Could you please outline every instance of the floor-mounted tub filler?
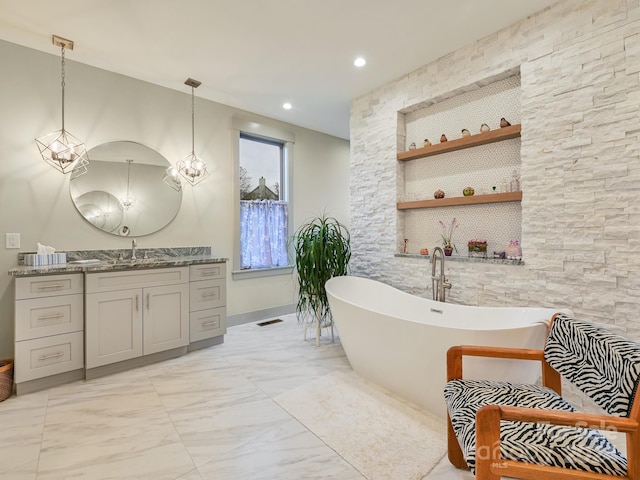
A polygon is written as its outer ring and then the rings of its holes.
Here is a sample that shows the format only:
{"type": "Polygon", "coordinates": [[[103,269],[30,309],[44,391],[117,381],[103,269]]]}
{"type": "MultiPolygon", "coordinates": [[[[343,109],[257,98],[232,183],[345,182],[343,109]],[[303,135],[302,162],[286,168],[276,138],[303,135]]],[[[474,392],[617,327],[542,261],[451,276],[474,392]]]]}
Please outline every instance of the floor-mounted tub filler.
{"type": "MultiPolygon", "coordinates": [[[[467,344],[542,349],[545,341],[548,321],[556,311],[571,312],[565,309],[517,307],[477,307],[438,302],[409,294],[377,281],[355,276],[331,278],[326,285],[332,315],[344,349],[354,371],[364,378],[414,403],[443,418],[447,416],[442,392],[446,379],[446,353],[449,346],[467,344]]],[[[471,358],[462,365],[465,378],[477,378],[516,381],[535,384],[540,374],[540,365],[534,362],[471,358]]]]}

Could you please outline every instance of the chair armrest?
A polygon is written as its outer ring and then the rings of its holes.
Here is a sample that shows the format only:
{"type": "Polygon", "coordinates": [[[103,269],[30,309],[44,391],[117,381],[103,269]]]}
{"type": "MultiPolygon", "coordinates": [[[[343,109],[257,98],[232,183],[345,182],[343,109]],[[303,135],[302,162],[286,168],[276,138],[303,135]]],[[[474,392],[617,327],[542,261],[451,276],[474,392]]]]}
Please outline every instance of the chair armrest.
{"type": "MultiPolygon", "coordinates": [[[[640,432],[640,426],[637,421],[626,417],[619,417],[611,415],[597,414],[592,414],[580,412],[569,412],[554,410],[507,406],[495,406],[499,410],[499,419],[524,422],[541,423],[546,423],[581,428],[591,428],[605,431],[615,429],[614,431],[629,433],[640,432]]],[[[477,423],[480,424],[480,418],[477,423]]]]}
{"type": "Polygon", "coordinates": [[[543,350],[469,345],[451,346],[447,352],[447,381],[463,378],[462,361],[462,356],[473,356],[490,358],[494,358],[537,361],[541,362],[542,385],[552,389],[560,395],[562,395],[560,375],[545,361],[543,350]]]}

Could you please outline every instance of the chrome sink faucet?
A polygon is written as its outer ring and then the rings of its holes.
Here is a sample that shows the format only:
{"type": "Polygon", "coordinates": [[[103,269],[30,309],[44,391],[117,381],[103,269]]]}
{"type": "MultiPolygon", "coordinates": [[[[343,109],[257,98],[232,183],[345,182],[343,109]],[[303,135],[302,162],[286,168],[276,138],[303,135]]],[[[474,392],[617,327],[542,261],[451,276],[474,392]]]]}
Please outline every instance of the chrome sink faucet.
{"type": "Polygon", "coordinates": [[[136,239],[132,239],[132,247],[131,256],[131,260],[134,261],[137,259],[136,254],[136,250],[137,244],[136,239]]]}
{"type": "Polygon", "coordinates": [[[445,268],[444,270],[445,258],[444,253],[441,247],[435,247],[432,252],[431,260],[432,268],[432,280],[433,300],[438,301],[445,302],[445,289],[451,289],[452,284],[447,281],[445,275],[445,268]],[[440,271],[439,275],[436,275],[436,270],[437,256],[438,252],[440,256],[440,271]]]}

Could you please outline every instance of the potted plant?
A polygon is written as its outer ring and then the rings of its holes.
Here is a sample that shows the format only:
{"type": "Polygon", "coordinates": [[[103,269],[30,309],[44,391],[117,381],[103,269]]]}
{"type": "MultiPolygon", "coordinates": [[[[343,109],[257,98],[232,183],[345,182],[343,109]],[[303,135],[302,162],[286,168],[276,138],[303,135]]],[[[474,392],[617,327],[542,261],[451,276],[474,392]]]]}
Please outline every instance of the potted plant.
{"type": "Polygon", "coordinates": [[[443,243],[443,250],[446,256],[451,256],[454,249],[457,254],[457,249],[453,241],[453,234],[455,230],[459,225],[459,224],[454,217],[450,222],[446,223],[441,220],[440,219],[439,223],[442,229],[441,235],[443,243]]]}
{"type": "Polygon", "coordinates": [[[346,275],[351,254],[350,245],[350,235],[346,227],[334,218],[323,215],[312,219],[299,227],[293,237],[293,245],[295,253],[296,269],[298,276],[299,293],[296,311],[299,321],[308,313],[313,313],[317,322],[318,334],[321,327],[332,326],[332,320],[324,284],[332,277],[346,275]]]}

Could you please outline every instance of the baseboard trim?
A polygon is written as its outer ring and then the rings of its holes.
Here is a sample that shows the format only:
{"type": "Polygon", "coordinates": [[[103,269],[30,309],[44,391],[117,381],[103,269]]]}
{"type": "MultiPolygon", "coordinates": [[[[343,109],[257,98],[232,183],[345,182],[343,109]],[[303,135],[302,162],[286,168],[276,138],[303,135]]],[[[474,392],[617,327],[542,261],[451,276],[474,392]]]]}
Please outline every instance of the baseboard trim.
{"type": "Polygon", "coordinates": [[[230,327],[258,321],[287,314],[295,313],[295,304],[281,306],[249,312],[241,314],[233,315],[227,317],[227,326],[230,327]]]}

